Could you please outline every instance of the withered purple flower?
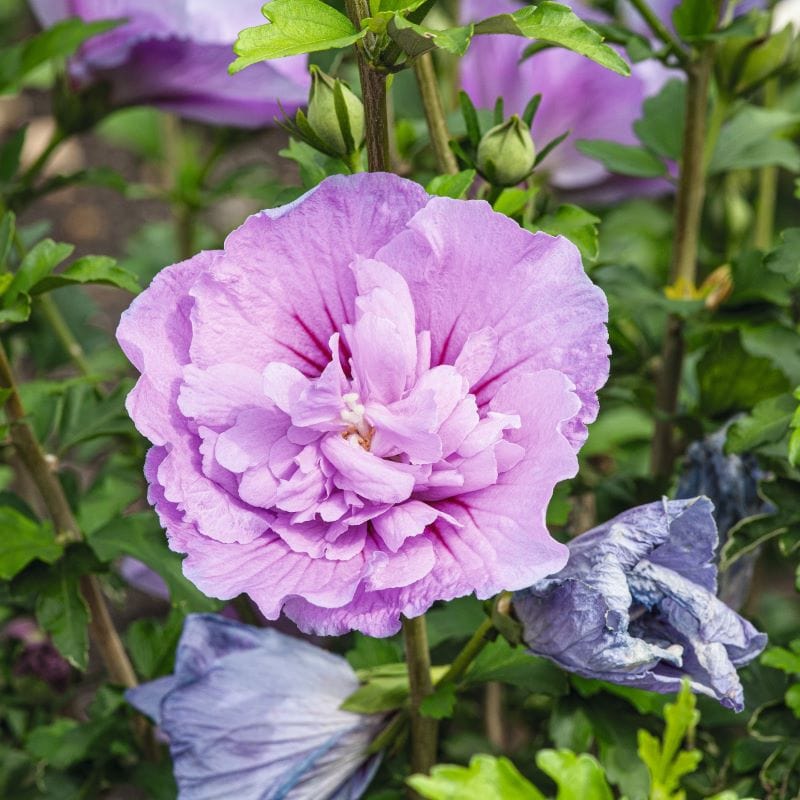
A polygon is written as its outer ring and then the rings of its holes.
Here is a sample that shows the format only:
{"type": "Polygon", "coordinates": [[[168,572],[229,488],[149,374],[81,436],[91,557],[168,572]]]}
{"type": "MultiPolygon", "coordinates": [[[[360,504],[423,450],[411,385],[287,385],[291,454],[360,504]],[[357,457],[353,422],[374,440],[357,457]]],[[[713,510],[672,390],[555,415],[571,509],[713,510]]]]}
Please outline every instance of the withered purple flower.
{"type": "Polygon", "coordinates": [[[534,653],[550,658],[565,669],[583,676],[660,692],[677,692],[684,678],[688,678],[694,691],[714,697],[722,704],[737,711],[743,709],[743,691],[736,670],[756,657],[766,645],[766,637],[717,598],[714,553],[718,538],[710,500],[701,497],[687,500],[657,502],[634,508],[569,542],[569,563],[560,573],[540,581],[515,597],[514,605],[524,627],[523,639],[534,653]]]}

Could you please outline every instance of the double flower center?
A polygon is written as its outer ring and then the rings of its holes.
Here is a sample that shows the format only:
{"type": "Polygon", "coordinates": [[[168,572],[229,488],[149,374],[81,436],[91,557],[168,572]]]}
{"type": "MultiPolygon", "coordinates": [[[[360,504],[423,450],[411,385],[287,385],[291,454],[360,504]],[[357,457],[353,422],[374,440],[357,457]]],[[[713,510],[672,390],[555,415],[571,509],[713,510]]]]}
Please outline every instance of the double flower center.
{"type": "Polygon", "coordinates": [[[369,452],[375,429],[369,425],[365,418],[365,408],[356,392],[350,392],[342,396],[345,406],[340,413],[340,418],[347,427],[341,433],[342,437],[361,446],[365,450],[369,452]]]}

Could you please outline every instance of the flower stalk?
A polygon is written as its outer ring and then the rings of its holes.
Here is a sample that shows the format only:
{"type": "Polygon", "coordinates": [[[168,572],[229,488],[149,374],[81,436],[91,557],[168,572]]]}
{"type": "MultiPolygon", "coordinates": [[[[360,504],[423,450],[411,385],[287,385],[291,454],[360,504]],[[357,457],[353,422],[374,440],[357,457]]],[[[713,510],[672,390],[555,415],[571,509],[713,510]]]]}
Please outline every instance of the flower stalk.
{"type": "MultiPolygon", "coordinates": [[[[402,620],[410,692],[411,747],[411,766],[414,773],[428,773],[436,761],[438,726],[437,720],[424,716],[420,709],[423,699],[433,693],[430,656],[425,616],[402,620]]],[[[389,170],[389,143],[386,74],[377,70],[368,60],[366,54],[371,42],[367,41],[356,48],[365,114],[365,139],[369,170],[373,172],[389,170]]],[[[360,28],[361,22],[369,13],[366,0],[346,0],[346,10],[353,24],[360,28]]]]}
{"type": "Polygon", "coordinates": [[[650,7],[645,0],[630,0],[631,4],[651,30],[670,50],[683,65],[689,65],[689,57],[679,41],[669,30],[664,24],[656,13],[650,7]]]}
{"type": "MultiPolygon", "coordinates": [[[[374,45],[374,34],[368,33],[364,40],[356,45],[356,49],[365,115],[365,136],[369,172],[390,171],[390,154],[387,102],[387,74],[375,68],[368,58],[369,48],[374,45]]],[[[353,24],[360,30],[362,20],[370,14],[367,0],[346,0],[346,11],[353,24]]]]}
{"type": "MultiPolygon", "coordinates": [[[[60,540],[65,543],[82,541],[82,535],[60,483],[47,457],[27,421],[26,411],[22,403],[12,369],[4,347],[0,342],[0,388],[6,390],[5,410],[10,428],[10,437],[14,447],[32,480],[53,522],[60,540]]],[[[91,614],[91,632],[112,681],[128,688],[136,686],[138,681],[111,618],[96,576],[86,575],[81,580],[81,589],[91,614]]]]}
{"type": "MultiPolygon", "coordinates": [[[[753,243],[756,248],[766,251],[772,247],[774,235],[774,225],[778,180],[778,168],[774,166],[767,166],[760,169],[758,175],[758,188],[755,209],[755,219],[753,239],[753,243]]],[[[773,108],[777,102],[779,91],[779,78],[771,78],[764,86],[764,108],[773,108]]]]}
{"type": "MultiPolygon", "coordinates": [[[[709,101],[708,97],[714,57],[714,48],[708,45],[687,68],[686,120],[676,202],[670,283],[693,287],[697,277],[697,258],[701,218],[705,194],[706,152],[711,145],[706,139],[707,120],[709,101]]],[[[683,320],[673,313],[668,319],[662,350],[662,363],[657,383],[655,431],[651,456],[651,471],[656,478],[664,478],[671,474],[675,457],[674,442],[674,422],[683,362],[683,320]]]]}
{"type": "Polygon", "coordinates": [[[438,170],[443,174],[454,174],[458,172],[458,163],[449,145],[450,137],[447,125],[431,52],[427,52],[418,57],[414,63],[414,71],[421,97],[432,146],[435,155],[438,170]]]}
{"type": "Polygon", "coordinates": [[[411,723],[411,766],[414,773],[427,774],[436,762],[438,727],[438,720],[422,715],[421,704],[425,698],[433,693],[430,657],[425,616],[424,615],[411,619],[403,619],[403,631],[409,680],[410,717],[411,723]]]}

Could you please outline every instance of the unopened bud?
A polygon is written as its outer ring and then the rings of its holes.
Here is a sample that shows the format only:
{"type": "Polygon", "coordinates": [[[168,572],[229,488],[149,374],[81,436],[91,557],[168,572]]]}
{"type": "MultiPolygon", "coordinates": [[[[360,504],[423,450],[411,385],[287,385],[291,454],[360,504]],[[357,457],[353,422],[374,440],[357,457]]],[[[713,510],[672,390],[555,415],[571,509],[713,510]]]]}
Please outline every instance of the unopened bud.
{"type": "Polygon", "coordinates": [[[783,29],[773,34],[756,37],[733,36],[724,40],[719,48],[717,60],[717,76],[720,87],[730,93],[739,94],[752,90],[788,63],[791,55],[794,37],[793,28],[787,24],[783,29]]]}
{"type": "Polygon", "coordinates": [[[349,88],[345,83],[328,75],[316,67],[312,66],[312,85],[310,93],[307,120],[313,131],[331,152],[341,156],[350,155],[359,149],[364,138],[364,110],[362,102],[349,88]]]}
{"type": "Polygon", "coordinates": [[[533,171],[535,160],[535,146],[528,127],[517,115],[513,115],[508,120],[486,132],[480,141],[477,152],[477,166],[482,175],[491,183],[497,186],[513,186],[525,180],[533,171]]]}

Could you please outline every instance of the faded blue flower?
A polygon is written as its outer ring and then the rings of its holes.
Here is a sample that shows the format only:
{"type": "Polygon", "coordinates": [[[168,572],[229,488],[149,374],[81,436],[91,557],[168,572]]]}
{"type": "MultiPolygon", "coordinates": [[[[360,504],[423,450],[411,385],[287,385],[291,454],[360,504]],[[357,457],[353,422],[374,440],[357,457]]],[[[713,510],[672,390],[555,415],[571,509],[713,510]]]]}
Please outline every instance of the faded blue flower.
{"type": "Polygon", "coordinates": [[[215,615],[188,615],[178,649],[174,674],[128,691],[127,699],[138,709],[152,718],[168,738],[181,800],[356,800],[363,794],[378,765],[379,757],[367,755],[366,749],[385,721],[382,716],[363,716],[340,710],[339,705],[358,688],[358,679],[344,658],[272,629],[253,628],[215,615]]]}
{"type": "Polygon", "coordinates": [[[693,690],[713,697],[727,707],[742,710],[744,699],[736,668],[749,662],[765,647],[766,637],[716,597],[716,568],[714,562],[717,533],[710,499],[703,497],[688,500],[660,501],[632,509],[569,542],[570,559],[562,571],[515,595],[515,608],[523,625],[525,642],[534,653],[550,658],[565,669],[583,676],[660,692],[678,691],[683,678],[689,678],[693,690]]]}
{"type": "MultiPolygon", "coordinates": [[[[687,451],[675,496],[679,499],[705,495],[714,503],[714,515],[722,545],[726,542],[731,529],[743,519],[759,514],[768,513],[774,509],[758,495],[758,481],[763,475],[753,454],[726,454],[724,451],[729,424],[701,440],[692,443],[687,451]]],[[[726,603],[734,608],[740,608],[748,595],[758,551],[736,560],[729,570],[721,573],[719,577],[719,596],[726,603]]]]}

